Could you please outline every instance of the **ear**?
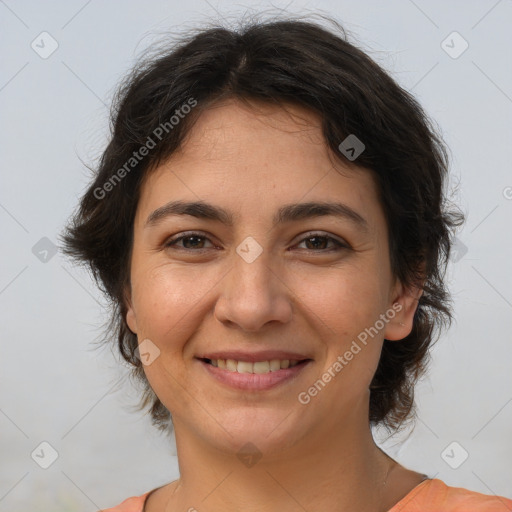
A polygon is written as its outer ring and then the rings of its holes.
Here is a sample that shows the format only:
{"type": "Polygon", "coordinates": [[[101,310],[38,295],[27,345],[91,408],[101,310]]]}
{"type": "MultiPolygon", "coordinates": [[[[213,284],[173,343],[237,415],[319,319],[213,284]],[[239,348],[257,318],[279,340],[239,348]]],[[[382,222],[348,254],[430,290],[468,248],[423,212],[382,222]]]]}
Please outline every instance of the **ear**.
{"type": "Polygon", "coordinates": [[[128,326],[131,331],[135,334],[137,334],[137,322],[136,317],[131,298],[131,290],[129,286],[125,289],[124,298],[126,306],[126,315],[125,319],[128,326]]]}
{"type": "Polygon", "coordinates": [[[396,341],[401,340],[408,336],[412,330],[414,315],[417,309],[420,298],[423,292],[422,284],[418,286],[405,287],[402,283],[398,282],[394,291],[393,298],[389,312],[394,311],[395,315],[389,321],[386,325],[384,333],[384,339],[391,341],[396,341]]]}

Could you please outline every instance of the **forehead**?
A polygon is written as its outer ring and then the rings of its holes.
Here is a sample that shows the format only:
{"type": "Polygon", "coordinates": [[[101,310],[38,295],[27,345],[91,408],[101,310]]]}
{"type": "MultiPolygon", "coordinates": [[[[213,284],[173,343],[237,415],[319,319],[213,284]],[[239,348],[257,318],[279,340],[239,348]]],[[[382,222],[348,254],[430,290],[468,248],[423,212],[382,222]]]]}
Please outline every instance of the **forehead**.
{"type": "Polygon", "coordinates": [[[289,104],[275,105],[257,100],[242,100],[232,98],[217,103],[202,112],[197,122],[187,138],[187,145],[192,146],[197,145],[204,146],[209,144],[214,145],[222,140],[224,147],[228,145],[231,139],[242,140],[252,139],[256,134],[258,138],[253,141],[257,143],[261,140],[272,140],[279,145],[280,142],[289,144],[294,141],[303,140],[322,145],[323,141],[320,130],[321,120],[317,114],[300,106],[289,104]],[[274,139],[279,132],[279,140],[274,139]]]}
{"type": "Polygon", "coordinates": [[[199,200],[220,204],[234,213],[245,211],[248,216],[262,216],[265,210],[271,217],[281,204],[311,201],[340,201],[368,216],[382,217],[375,180],[371,172],[349,162],[345,163],[334,156],[323,138],[320,117],[313,112],[293,105],[286,105],[286,109],[266,103],[253,102],[249,105],[238,100],[228,100],[203,111],[187,135],[181,148],[150,174],[143,184],[139,207],[144,213],[161,206],[172,199],[199,200]]]}

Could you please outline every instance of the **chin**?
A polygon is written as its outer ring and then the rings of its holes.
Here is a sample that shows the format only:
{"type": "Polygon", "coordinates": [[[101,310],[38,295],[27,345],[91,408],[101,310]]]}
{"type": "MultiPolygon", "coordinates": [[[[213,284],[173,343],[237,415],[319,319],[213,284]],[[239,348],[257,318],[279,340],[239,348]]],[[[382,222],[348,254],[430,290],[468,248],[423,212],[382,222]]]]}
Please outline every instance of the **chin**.
{"type": "Polygon", "coordinates": [[[223,430],[217,423],[212,429],[208,429],[209,436],[214,428],[217,435],[210,441],[220,449],[232,453],[238,453],[242,450],[252,448],[263,455],[270,455],[279,453],[296,444],[306,433],[307,429],[299,410],[291,413],[283,409],[279,410],[275,408],[267,410],[261,408],[246,410],[242,408],[236,408],[227,415],[223,415],[219,422],[227,430],[223,430]]]}

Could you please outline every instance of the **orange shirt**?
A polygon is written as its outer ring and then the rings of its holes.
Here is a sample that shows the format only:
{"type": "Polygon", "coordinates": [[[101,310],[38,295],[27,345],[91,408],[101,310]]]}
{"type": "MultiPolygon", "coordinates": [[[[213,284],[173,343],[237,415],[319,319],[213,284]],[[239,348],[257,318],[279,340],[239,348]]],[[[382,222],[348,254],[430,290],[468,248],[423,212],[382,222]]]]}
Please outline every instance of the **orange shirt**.
{"type": "MultiPolygon", "coordinates": [[[[448,486],[439,479],[430,479],[422,482],[413,489],[388,512],[512,512],[512,500],[502,497],[474,492],[466,489],[448,486]]],[[[100,512],[143,512],[144,503],[150,491],[140,496],[128,498],[119,505],[113,508],[106,509],[100,512]]]]}

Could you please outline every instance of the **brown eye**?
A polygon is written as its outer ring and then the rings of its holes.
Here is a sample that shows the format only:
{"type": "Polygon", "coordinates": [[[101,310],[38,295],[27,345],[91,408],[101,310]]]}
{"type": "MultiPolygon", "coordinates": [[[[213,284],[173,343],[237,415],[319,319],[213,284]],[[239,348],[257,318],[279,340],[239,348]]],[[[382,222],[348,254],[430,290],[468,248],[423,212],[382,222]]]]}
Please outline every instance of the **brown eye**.
{"type": "Polygon", "coordinates": [[[169,247],[176,248],[180,250],[200,250],[209,248],[204,246],[204,241],[209,240],[208,238],[200,233],[189,233],[173,239],[166,242],[165,247],[169,247]],[[178,244],[182,241],[182,245],[178,244]]]}
{"type": "Polygon", "coordinates": [[[327,235],[315,234],[311,234],[302,240],[299,245],[305,242],[307,246],[306,249],[315,252],[323,252],[336,251],[342,249],[349,249],[348,245],[343,243],[332,237],[327,235]],[[331,243],[335,246],[328,249],[327,247],[331,243]]]}

